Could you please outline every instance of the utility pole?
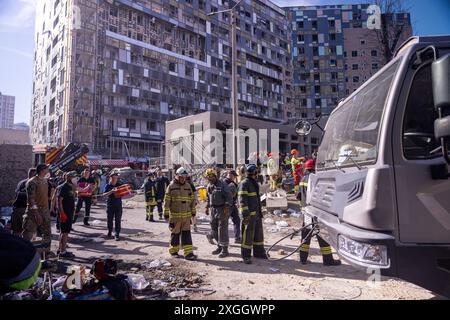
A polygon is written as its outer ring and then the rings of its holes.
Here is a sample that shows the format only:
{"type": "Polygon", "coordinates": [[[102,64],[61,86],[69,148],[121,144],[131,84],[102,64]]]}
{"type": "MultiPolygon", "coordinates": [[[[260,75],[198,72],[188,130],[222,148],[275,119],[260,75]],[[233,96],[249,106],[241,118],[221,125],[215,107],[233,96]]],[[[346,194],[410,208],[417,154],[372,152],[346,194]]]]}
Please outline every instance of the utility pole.
{"type": "Polygon", "coordinates": [[[231,29],[231,57],[232,55],[231,64],[232,75],[231,96],[232,118],[233,142],[232,146],[233,164],[233,168],[237,169],[239,158],[240,150],[239,127],[239,111],[237,95],[238,90],[237,85],[237,59],[236,36],[236,19],[234,10],[243,0],[239,0],[231,9],[208,13],[208,17],[220,13],[230,13],[231,29]]]}

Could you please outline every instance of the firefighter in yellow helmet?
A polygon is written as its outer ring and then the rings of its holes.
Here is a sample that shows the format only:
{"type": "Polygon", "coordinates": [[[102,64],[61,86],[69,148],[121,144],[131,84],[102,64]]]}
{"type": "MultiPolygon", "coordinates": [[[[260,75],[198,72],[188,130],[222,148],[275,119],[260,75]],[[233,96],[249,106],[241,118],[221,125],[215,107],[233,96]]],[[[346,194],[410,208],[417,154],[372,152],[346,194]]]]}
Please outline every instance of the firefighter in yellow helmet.
{"type": "Polygon", "coordinates": [[[169,221],[169,229],[171,232],[171,236],[169,252],[173,257],[178,257],[178,252],[180,249],[180,239],[181,241],[181,246],[184,251],[184,256],[186,260],[196,260],[197,257],[193,254],[193,247],[191,233],[191,218],[196,216],[195,197],[191,187],[186,181],[189,173],[181,166],[176,172],[175,179],[171,182],[167,188],[164,203],[164,215],[169,221]]]}

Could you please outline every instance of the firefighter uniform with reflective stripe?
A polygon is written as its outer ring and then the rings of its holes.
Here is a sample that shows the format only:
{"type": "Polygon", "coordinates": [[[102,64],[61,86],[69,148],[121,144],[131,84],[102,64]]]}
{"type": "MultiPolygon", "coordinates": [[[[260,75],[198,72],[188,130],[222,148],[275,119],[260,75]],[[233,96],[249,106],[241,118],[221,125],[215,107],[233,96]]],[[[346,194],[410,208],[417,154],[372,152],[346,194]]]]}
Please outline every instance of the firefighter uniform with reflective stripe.
{"type": "MultiPolygon", "coordinates": [[[[318,234],[316,234],[316,238],[318,242],[322,256],[324,265],[339,265],[341,261],[333,259],[331,246],[318,234]]],[[[310,244],[313,233],[311,231],[313,227],[303,228],[301,234],[302,243],[305,239],[305,243],[300,247],[300,260],[302,264],[306,264],[309,253],[310,248],[310,244]]],[[[300,187],[299,194],[300,200],[302,207],[306,206],[306,197],[310,172],[311,171],[307,170],[301,180],[299,185],[300,187]]],[[[302,227],[305,227],[305,220],[302,225],[302,227]]]]}
{"type": "Polygon", "coordinates": [[[213,239],[215,239],[220,247],[226,247],[229,245],[228,222],[230,214],[230,207],[233,202],[231,191],[226,183],[216,178],[215,183],[209,183],[207,187],[207,207],[211,209],[211,235],[213,239]]]}
{"type": "Polygon", "coordinates": [[[154,209],[157,204],[156,197],[156,182],[149,178],[145,181],[144,186],[145,201],[146,211],[146,220],[150,221],[154,221],[153,217],[153,213],[154,209]]]}
{"type": "Polygon", "coordinates": [[[190,185],[187,183],[181,184],[176,177],[169,185],[166,191],[164,203],[164,215],[169,221],[169,228],[171,232],[171,237],[169,253],[173,255],[177,254],[180,249],[180,237],[182,247],[185,256],[193,253],[193,249],[191,233],[190,229],[191,219],[196,213],[195,202],[195,198],[190,185]]]}
{"type": "Polygon", "coordinates": [[[261,257],[266,255],[264,247],[263,225],[262,220],[261,202],[260,201],[259,186],[256,180],[251,177],[246,177],[239,185],[238,194],[240,209],[240,211],[243,217],[242,226],[242,236],[241,253],[243,258],[250,258],[252,249],[253,247],[253,253],[254,257],[261,257]]]}

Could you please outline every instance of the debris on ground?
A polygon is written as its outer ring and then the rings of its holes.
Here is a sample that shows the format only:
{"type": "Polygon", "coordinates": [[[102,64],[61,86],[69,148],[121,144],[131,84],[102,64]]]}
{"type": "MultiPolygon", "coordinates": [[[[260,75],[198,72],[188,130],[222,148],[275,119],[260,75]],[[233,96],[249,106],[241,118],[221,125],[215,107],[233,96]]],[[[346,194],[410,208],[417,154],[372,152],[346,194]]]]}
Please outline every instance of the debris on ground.
{"type": "Polygon", "coordinates": [[[176,298],[185,297],[186,295],[186,291],[182,290],[175,290],[177,291],[173,291],[169,293],[169,296],[172,298],[176,298]]]}
{"type": "Polygon", "coordinates": [[[277,220],[276,225],[281,228],[289,227],[289,224],[285,221],[278,221],[277,220]]]}
{"type": "Polygon", "coordinates": [[[149,286],[150,284],[145,278],[142,274],[125,274],[127,275],[127,279],[131,286],[132,286],[133,290],[142,290],[149,286]]]}
{"type": "Polygon", "coordinates": [[[148,264],[144,266],[151,269],[154,268],[170,267],[171,265],[171,263],[165,260],[161,259],[162,260],[158,259],[152,261],[148,264]]]}
{"type": "Polygon", "coordinates": [[[272,225],[276,223],[275,222],[274,220],[270,218],[266,218],[264,221],[265,225],[266,224],[272,225]]]}

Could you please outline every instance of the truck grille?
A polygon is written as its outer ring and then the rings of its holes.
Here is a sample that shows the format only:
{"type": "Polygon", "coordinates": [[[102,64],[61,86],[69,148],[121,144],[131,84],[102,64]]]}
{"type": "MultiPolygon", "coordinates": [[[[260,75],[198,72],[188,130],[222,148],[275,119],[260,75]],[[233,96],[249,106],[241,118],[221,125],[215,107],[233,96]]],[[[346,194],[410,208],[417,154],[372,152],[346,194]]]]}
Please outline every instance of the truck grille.
{"type": "Polygon", "coordinates": [[[328,208],[328,209],[332,207],[332,203],[336,189],[335,190],[335,185],[334,181],[321,180],[323,181],[319,181],[315,187],[311,196],[311,204],[313,204],[317,206],[318,207],[328,208]]]}

